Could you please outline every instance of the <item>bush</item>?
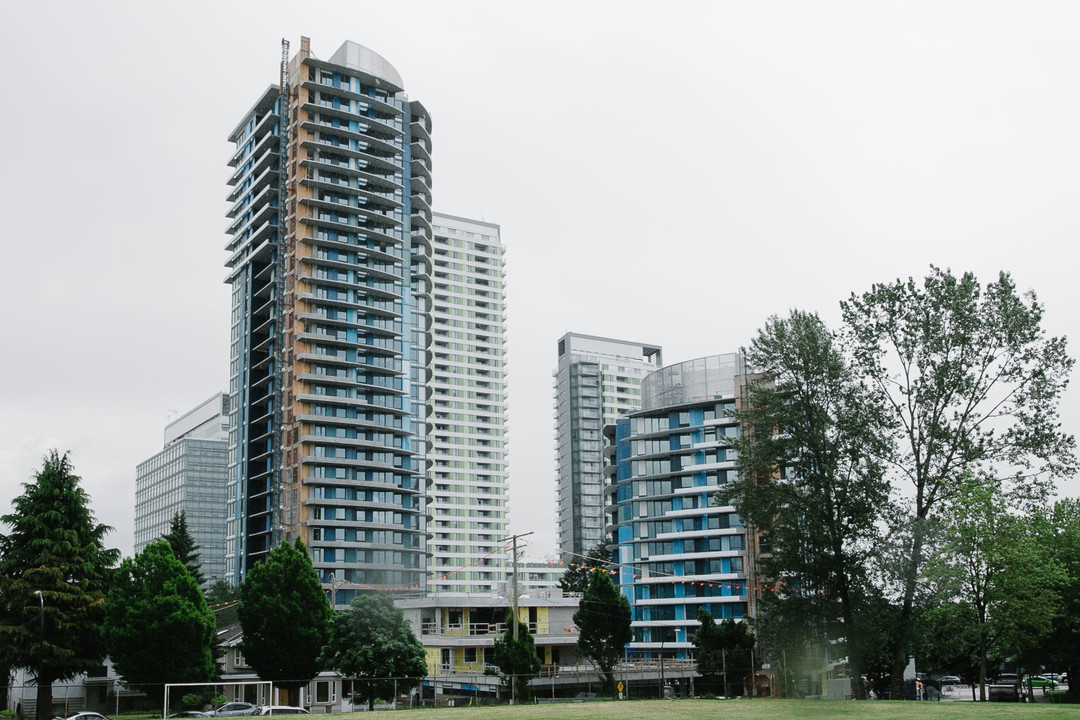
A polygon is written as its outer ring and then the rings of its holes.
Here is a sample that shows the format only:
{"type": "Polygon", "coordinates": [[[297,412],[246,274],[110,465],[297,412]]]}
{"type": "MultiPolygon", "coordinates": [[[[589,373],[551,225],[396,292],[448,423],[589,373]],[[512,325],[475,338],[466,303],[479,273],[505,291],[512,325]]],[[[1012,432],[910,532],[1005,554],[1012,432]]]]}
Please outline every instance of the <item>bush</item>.
{"type": "Polygon", "coordinates": [[[184,709],[193,709],[201,707],[204,699],[202,694],[196,693],[189,693],[182,696],[181,702],[184,709]]]}
{"type": "Polygon", "coordinates": [[[219,694],[212,697],[211,700],[211,705],[215,708],[219,707],[227,702],[228,702],[227,697],[223,694],[219,694]]]}

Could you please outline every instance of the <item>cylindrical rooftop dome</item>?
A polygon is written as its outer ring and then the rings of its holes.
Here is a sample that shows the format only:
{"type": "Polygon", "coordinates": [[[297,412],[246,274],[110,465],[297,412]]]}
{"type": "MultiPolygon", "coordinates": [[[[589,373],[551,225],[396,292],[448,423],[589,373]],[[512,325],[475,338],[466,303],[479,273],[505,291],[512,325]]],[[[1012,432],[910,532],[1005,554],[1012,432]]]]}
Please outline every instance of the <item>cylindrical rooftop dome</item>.
{"type": "Polygon", "coordinates": [[[738,352],[700,358],[664,367],[646,376],[641,383],[641,410],[651,410],[723,397],[733,397],[735,393],[735,378],[744,372],[742,358],[738,352]]]}

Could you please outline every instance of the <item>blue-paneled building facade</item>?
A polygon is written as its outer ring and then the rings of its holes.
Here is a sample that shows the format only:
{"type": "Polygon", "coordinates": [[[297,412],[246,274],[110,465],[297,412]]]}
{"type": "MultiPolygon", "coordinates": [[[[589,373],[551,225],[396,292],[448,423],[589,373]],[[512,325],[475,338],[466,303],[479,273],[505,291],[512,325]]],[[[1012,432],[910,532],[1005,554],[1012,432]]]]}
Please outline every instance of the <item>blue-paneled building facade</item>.
{"type": "Polygon", "coordinates": [[[606,427],[608,446],[607,457],[609,530],[614,538],[614,559],[620,589],[631,603],[633,638],[627,650],[629,655],[684,658],[692,653],[698,607],[704,607],[716,620],[747,617],[751,610],[747,586],[753,579],[753,556],[748,551],[748,531],[732,507],[717,505],[713,498],[721,485],[735,480],[735,450],[728,447],[728,439],[739,436],[739,422],[730,414],[737,406],[744,361],[739,354],[724,354],[697,359],[659,369],[642,379],[641,408],[606,427]]]}

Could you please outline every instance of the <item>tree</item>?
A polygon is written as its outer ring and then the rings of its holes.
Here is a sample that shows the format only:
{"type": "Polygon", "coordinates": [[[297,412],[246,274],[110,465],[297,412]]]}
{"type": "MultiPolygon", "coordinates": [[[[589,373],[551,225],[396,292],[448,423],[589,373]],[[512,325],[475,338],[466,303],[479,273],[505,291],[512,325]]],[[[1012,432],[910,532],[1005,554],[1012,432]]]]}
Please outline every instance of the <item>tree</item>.
{"type": "MultiPolygon", "coordinates": [[[[752,651],[756,644],[756,639],[746,623],[727,618],[717,628],[716,644],[725,662],[726,672],[724,681],[726,694],[728,683],[727,675],[733,673],[738,677],[754,673],[752,651]]],[[[740,691],[743,686],[739,684],[740,691]]]]}
{"type": "Polygon", "coordinates": [[[578,648],[580,652],[594,663],[601,675],[601,695],[614,696],[616,692],[615,668],[622,656],[625,646],[632,639],[630,606],[628,601],[618,590],[607,572],[599,569],[593,569],[577,610],[572,617],[579,630],[578,648]]]}
{"type": "Polygon", "coordinates": [[[208,607],[214,615],[217,629],[220,630],[225,627],[239,622],[239,611],[240,591],[239,587],[233,586],[222,580],[218,580],[213,582],[208,591],[204,594],[208,607]]]}
{"type": "Polygon", "coordinates": [[[605,568],[612,560],[612,555],[607,542],[603,541],[589,551],[580,562],[569,563],[560,581],[560,588],[565,592],[583,593],[586,588],[590,574],[594,568],[605,568]]]}
{"type": "Polygon", "coordinates": [[[184,565],[200,587],[205,584],[206,579],[201,572],[201,564],[199,560],[199,547],[195,542],[189,531],[186,519],[186,511],[181,510],[175,513],[170,523],[170,530],[163,538],[168,544],[179,561],[184,565]]]}
{"type": "Polygon", "coordinates": [[[528,683],[539,673],[542,663],[536,652],[533,638],[526,624],[514,618],[512,613],[507,613],[506,629],[502,636],[494,641],[492,660],[503,674],[504,681],[510,685],[513,698],[518,702],[527,701],[532,697],[528,683]],[[517,623],[517,636],[515,639],[514,628],[517,623]]]}
{"type": "Polygon", "coordinates": [[[1054,478],[1067,476],[1075,471],[1074,438],[1060,431],[1058,406],[1074,361],[1067,354],[1064,338],[1048,338],[1041,326],[1043,309],[1032,292],[1020,296],[1007,272],[983,287],[971,272],[959,277],[932,266],[930,275],[920,283],[912,279],[873,286],[870,291],[842,303],[846,346],[850,349],[856,369],[874,390],[876,404],[889,414],[896,454],[890,458],[894,473],[910,487],[897,499],[894,537],[904,537],[904,561],[899,578],[900,607],[893,642],[892,697],[901,698],[903,669],[908,659],[916,592],[926,554],[930,530],[944,502],[955,492],[955,479],[966,475],[1001,478],[1024,489],[1022,495],[1041,501],[1054,478]]]}
{"type": "Polygon", "coordinates": [[[241,649],[245,658],[261,679],[272,681],[289,692],[291,702],[298,702],[298,691],[321,670],[320,654],[329,637],[329,625],[332,612],[303,542],[298,538],[294,544],[283,543],[272,550],[265,560],[250,568],[241,586],[239,617],[243,630],[241,649]]]}
{"type": "Polygon", "coordinates": [[[1050,629],[1059,604],[1058,589],[1064,574],[1056,560],[1038,544],[1032,518],[1018,517],[1008,513],[1011,503],[994,480],[967,477],[958,480],[956,494],[948,499],[944,522],[946,539],[939,555],[928,562],[927,573],[929,578],[951,592],[959,607],[968,609],[969,630],[975,641],[977,675],[981,700],[987,700],[985,682],[993,645],[1000,644],[1007,655],[1016,655],[1035,647],[1050,629]]]}
{"type": "Polygon", "coordinates": [[[118,558],[118,551],[104,547],[104,537],[111,528],[96,522],[89,508],[90,499],[81,486],[67,455],[51,450],[44,458],[43,466],[13,502],[13,512],[0,518],[10,529],[9,534],[0,537],[0,597],[4,598],[0,613],[0,643],[11,666],[26,668],[35,675],[37,686],[37,719],[46,720],[52,717],[52,683],[101,667],[105,652],[101,631],[110,570],[118,558]]]}
{"type": "Polygon", "coordinates": [[[697,673],[702,676],[706,687],[716,687],[718,679],[724,674],[726,667],[726,659],[720,645],[720,631],[710,612],[703,607],[699,607],[697,613],[699,628],[694,634],[692,640],[695,647],[695,656],[697,673]]]}
{"type": "MultiPolygon", "coordinates": [[[[770,317],[746,353],[747,366],[755,372],[747,381],[746,401],[737,413],[744,431],[730,443],[738,452],[739,481],[723,488],[718,494],[720,504],[732,504],[744,518],[767,533],[773,548],[768,573],[784,583],[795,596],[814,593],[821,602],[799,604],[802,609],[819,609],[826,615],[815,622],[816,626],[839,617],[847,640],[852,674],[859,678],[863,667],[855,602],[866,579],[867,558],[878,542],[880,509],[888,501],[888,486],[880,459],[887,454],[888,445],[883,442],[884,417],[869,399],[870,393],[855,377],[819,316],[794,309],[787,318],[770,317]]],[[[857,684],[856,693],[862,697],[862,683],[857,684]]]]}
{"type": "MultiPolygon", "coordinates": [[[[961,675],[970,680],[979,677],[979,635],[977,626],[972,620],[976,613],[969,603],[947,599],[917,609],[914,630],[912,636],[912,653],[919,671],[934,675],[961,675]]],[[[979,682],[972,682],[972,700],[976,700],[975,689],[979,682]]],[[[996,665],[1004,658],[993,655],[989,655],[996,665]]]]}
{"type": "MultiPolygon", "coordinates": [[[[1045,552],[1056,560],[1063,572],[1058,591],[1062,604],[1052,621],[1051,631],[1043,641],[1042,646],[1045,653],[1044,661],[1055,669],[1064,669],[1072,679],[1080,676],[1080,499],[1064,499],[1055,503],[1040,529],[1040,543],[1045,552]]],[[[1080,702],[1080,680],[1069,684],[1069,695],[1072,702],[1080,702]]]]}
{"type": "Polygon", "coordinates": [[[139,686],[152,697],[162,699],[166,682],[210,682],[217,670],[212,648],[215,632],[214,619],[195,580],[164,540],[151,544],[133,558],[122,561],[106,600],[103,631],[109,656],[117,670],[127,682],[139,686]]]}
{"type": "Polygon", "coordinates": [[[398,691],[415,687],[427,673],[426,655],[424,649],[401,612],[387,593],[378,593],[357,596],[346,611],[336,613],[331,622],[329,641],[324,648],[320,662],[324,667],[336,669],[345,677],[354,679],[354,687],[362,688],[361,694],[367,702],[368,710],[373,710],[376,697],[392,697],[398,691]]]}

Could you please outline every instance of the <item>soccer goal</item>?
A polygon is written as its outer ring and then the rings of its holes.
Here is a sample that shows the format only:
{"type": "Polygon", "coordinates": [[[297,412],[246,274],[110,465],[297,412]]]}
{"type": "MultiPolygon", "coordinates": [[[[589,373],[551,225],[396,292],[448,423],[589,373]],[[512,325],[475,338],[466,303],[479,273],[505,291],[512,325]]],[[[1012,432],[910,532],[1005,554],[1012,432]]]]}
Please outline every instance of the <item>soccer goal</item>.
{"type": "MultiPolygon", "coordinates": [[[[257,686],[255,705],[271,705],[275,701],[273,681],[220,681],[218,682],[186,683],[167,683],[165,687],[164,706],[162,715],[163,719],[168,715],[170,704],[170,693],[175,689],[182,692],[186,688],[218,688],[231,687],[239,689],[248,686],[257,686]]],[[[229,701],[246,701],[245,697],[246,693],[241,692],[239,697],[234,697],[229,701]]]]}

